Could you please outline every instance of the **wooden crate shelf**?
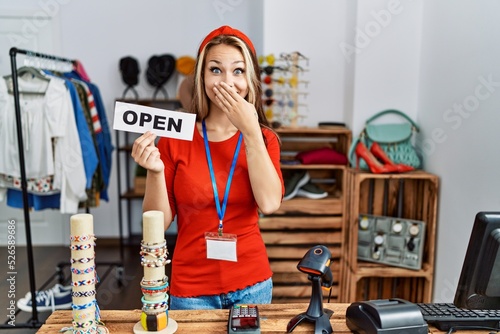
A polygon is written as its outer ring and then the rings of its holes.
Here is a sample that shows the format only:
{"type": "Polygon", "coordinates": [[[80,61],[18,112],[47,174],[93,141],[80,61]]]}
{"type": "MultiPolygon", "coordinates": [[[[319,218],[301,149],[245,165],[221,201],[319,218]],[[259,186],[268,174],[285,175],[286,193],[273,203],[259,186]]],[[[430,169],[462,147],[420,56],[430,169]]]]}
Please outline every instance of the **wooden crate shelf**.
{"type": "MultiPolygon", "coordinates": [[[[284,246],[268,245],[267,250],[268,257],[271,259],[291,259],[295,260],[297,259],[301,259],[304,255],[311,247],[309,246],[302,246],[297,244],[294,247],[284,246]]],[[[335,248],[333,247],[328,248],[332,254],[332,258],[340,258],[342,254],[339,247],[335,248]]],[[[297,264],[297,261],[294,262],[297,264]]]]}
{"type": "Polygon", "coordinates": [[[334,217],[328,216],[311,217],[309,216],[298,216],[294,217],[284,216],[271,216],[267,217],[262,217],[259,221],[260,228],[266,230],[299,230],[310,229],[311,225],[315,229],[320,229],[343,228],[343,220],[341,216],[334,217]]]}
{"type": "Polygon", "coordinates": [[[331,197],[326,197],[328,198],[312,200],[305,198],[296,198],[283,202],[281,206],[275,214],[300,214],[323,215],[333,215],[342,214],[344,210],[345,205],[343,200],[339,198],[331,197]]]}
{"type": "Polygon", "coordinates": [[[432,278],[419,276],[408,277],[394,276],[388,277],[376,275],[378,276],[357,277],[357,276],[351,278],[351,284],[355,286],[350,288],[355,290],[351,298],[357,301],[366,300],[383,299],[391,297],[389,298],[401,298],[406,300],[419,302],[422,301],[427,300],[432,293],[432,278]]]}
{"type": "MultiPolygon", "coordinates": [[[[307,171],[313,183],[327,191],[328,197],[321,199],[311,199],[300,197],[296,197],[283,202],[279,210],[272,215],[261,217],[259,223],[273,273],[273,302],[308,302],[311,294],[311,283],[308,279],[308,275],[297,270],[297,264],[312,247],[320,244],[328,247],[332,255],[331,266],[334,282],[331,292],[332,301],[339,301],[343,285],[344,271],[346,267],[343,262],[345,235],[345,216],[347,204],[345,198],[344,190],[346,183],[346,176],[347,166],[334,164],[314,164],[308,165],[282,163],[281,167],[284,178],[299,171],[307,171]]],[[[351,133],[348,129],[339,127],[334,129],[310,128],[282,128],[276,129],[282,141],[281,156],[282,161],[293,160],[298,152],[328,147],[347,155],[351,139],[351,133]]],[[[324,297],[328,297],[325,292],[324,297]]]]}
{"type": "Polygon", "coordinates": [[[351,302],[359,300],[375,299],[399,297],[414,302],[431,302],[434,271],[437,222],[438,187],[438,177],[422,171],[417,171],[401,174],[373,174],[352,169],[348,171],[347,181],[350,194],[349,198],[347,219],[348,229],[344,256],[347,267],[345,278],[348,288],[342,302],[351,302]],[[359,214],[369,214],[424,221],[426,225],[424,247],[422,257],[422,266],[420,270],[409,269],[357,260],[359,214]]]}
{"type": "Polygon", "coordinates": [[[429,263],[424,263],[421,270],[415,270],[403,268],[393,267],[381,264],[370,263],[366,262],[366,263],[359,265],[356,274],[359,278],[372,276],[375,271],[378,277],[427,277],[432,278],[432,268],[429,263]]]}

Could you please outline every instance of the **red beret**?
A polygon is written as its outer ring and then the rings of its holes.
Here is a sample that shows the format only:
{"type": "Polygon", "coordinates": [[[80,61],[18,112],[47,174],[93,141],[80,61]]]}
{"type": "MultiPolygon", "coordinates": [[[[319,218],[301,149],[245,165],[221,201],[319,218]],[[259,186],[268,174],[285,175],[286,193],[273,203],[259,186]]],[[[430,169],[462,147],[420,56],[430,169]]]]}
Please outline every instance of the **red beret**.
{"type": "Polygon", "coordinates": [[[245,34],[240,31],[229,26],[225,25],[218,28],[209,33],[202,42],[199,48],[198,54],[199,53],[200,53],[209,41],[210,41],[214,38],[220,35],[229,35],[237,37],[244,41],[248,46],[254,54],[256,54],[255,49],[252,42],[251,41],[245,34]]]}

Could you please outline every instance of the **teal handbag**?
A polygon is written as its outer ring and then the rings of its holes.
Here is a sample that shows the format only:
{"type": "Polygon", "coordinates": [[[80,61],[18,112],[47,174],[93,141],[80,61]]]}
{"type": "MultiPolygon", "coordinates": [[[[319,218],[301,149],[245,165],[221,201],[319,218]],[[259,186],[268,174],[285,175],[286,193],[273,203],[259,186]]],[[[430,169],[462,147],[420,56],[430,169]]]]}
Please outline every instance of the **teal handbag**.
{"type": "MultiPolygon", "coordinates": [[[[369,150],[373,142],[377,142],[382,148],[386,154],[394,163],[399,164],[399,163],[411,166],[417,169],[421,167],[422,162],[413,145],[412,140],[413,135],[420,130],[415,122],[403,112],[391,109],[382,111],[369,118],[365,123],[365,126],[358,138],[354,140],[349,151],[349,160],[352,167],[356,167],[356,158],[355,149],[357,144],[361,141],[369,150]],[[401,117],[406,121],[403,123],[373,124],[376,119],[389,114],[397,115],[401,117]]],[[[360,168],[368,171],[369,168],[363,159],[360,159],[360,168]]]]}

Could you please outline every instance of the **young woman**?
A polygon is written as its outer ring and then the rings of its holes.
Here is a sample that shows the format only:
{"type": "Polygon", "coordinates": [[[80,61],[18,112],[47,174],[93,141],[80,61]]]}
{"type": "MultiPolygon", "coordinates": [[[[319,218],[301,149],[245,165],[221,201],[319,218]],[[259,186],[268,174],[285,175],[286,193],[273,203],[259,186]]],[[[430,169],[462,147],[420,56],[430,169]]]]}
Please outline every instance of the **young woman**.
{"type": "Polygon", "coordinates": [[[155,147],[156,135],[147,132],[134,142],[132,156],[136,162],[148,170],[143,210],[160,210],[164,212],[166,230],[177,217],[178,233],[172,264],[172,276],[170,280],[170,309],[190,309],[227,308],[236,303],[259,304],[271,302],[272,290],[271,270],[258,224],[259,212],[270,215],[280,207],[284,192],[283,180],[279,165],[280,151],[279,137],[269,128],[263,109],[261,98],[260,72],[254,46],[248,37],[240,31],[224,25],[208,34],[199,47],[195,71],[192,110],[198,116],[192,142],[161,137],[155,147]]]}

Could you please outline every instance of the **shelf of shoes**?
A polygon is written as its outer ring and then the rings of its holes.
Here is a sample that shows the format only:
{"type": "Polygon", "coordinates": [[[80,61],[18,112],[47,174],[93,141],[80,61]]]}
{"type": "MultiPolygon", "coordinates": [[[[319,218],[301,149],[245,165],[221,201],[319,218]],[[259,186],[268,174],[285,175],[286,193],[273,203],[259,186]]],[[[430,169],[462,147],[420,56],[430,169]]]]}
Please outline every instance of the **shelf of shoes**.
{"type": "Polygon", "coordinates": [[[346,202],[344,193],[347,164],[328,161],[314,162],[305,164],[296,157],[302,152],[312,152],[325,149],[337,152],[341,156],[346,155],[351,141],[351,131],[344,127],[326,128],[298,127],[281,127],[276,130],[282,140],[281,167],[286,187],[286,197],[278,211],[271,215],[261,217],[260,225],[273,272],[273,302],[297,302],[308,301],[310,296],[310,283],[305,275],[299,272],[296,267],[298,262],[311,247],[318,244],[326,245],[331,251],[333,258],[331,266],[335,282],[332,291],[332,300],[338,300],[343,286],[343,268],[342,257],[344,241],[346,202]]]}

